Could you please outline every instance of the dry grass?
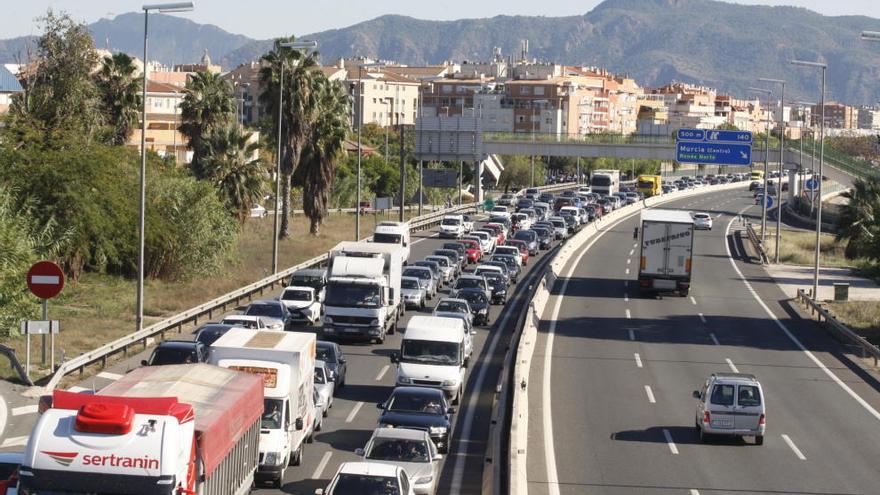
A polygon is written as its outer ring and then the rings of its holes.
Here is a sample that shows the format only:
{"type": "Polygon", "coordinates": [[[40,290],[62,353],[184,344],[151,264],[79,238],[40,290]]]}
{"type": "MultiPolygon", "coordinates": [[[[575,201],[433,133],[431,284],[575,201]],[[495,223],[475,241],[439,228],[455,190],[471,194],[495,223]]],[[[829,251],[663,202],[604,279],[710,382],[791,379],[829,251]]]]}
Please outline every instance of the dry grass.
{"type": "MultiPolygon", "coordinates": [[[[74,285],[68,285],[59,297],[49,302],[49,317],[61,321],[61,333],[56,340],[56,360],[60,362],[62,349],[68,358],[96,348],[133,331],[135,326],[135,281],[114,276],[87,273],[74,285]]],[[[271,270],[273,220],[269,217],[264,219],[250,219],[244,226],[237,248],[235,258],[228,263],[223,274],[179,282],[148,280],[145,284],[145,324],[149,325],[268,276],[271,270]]],[[[354,239],[354,215],[342,213],[329,216],[319,236],[308,235],[308,222],[301,214],[291,218],[291,238],[279,242],[279,269],[292,266],[325,252],[341,241],[354,239]]],[[[45,376],[50,371],[39,368],[40,338],[31,338],[32,377],[45,376]]],[[[361,222],[361,237],[369,236],[378,220],[396,220],[396,214],[366,216],[361,222]]],[[[25,341],[21,338],[8,344],[14,347],[24,365],[25,341]]],[[[5,359],[0,359],[0,378],[13,376],[11,369],[5,359]]]]}
{"type": "Polygon", "coordinates": [[[848,301],[846,302],[828,302],[827,306],[838,319],[871,342],[876,345],[880,344],[880,302],[876,301],[848,301]]]}
{"type": "MultiPolygon", "coordinates": [[[[815,232],[788,230],[783,229],[781,233],[780,254],[780,263],[796,265],[810,265],[814,263],[815,247],[815,232]]],[[[845,242],[838,242],[832,234],[822,234],[820,248],[821,261],[823,266],[840,267],[854,267],[858,265],[858,260],[848,260],[844,255],[845,242]]],[[[775,237],[776,229],[768,229],[765,244],[765,249],[772,260],[775,247],[775,237]]]]}

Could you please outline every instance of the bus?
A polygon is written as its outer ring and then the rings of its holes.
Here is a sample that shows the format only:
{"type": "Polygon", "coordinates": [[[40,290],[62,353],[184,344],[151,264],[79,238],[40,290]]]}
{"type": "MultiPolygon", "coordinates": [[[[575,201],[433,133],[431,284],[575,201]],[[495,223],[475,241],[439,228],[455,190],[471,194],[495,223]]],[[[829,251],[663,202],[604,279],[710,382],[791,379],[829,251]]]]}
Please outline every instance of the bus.
{"type": "Polygon", "coordinates": [[[764,172],[761,170],[753,170],[752,172],[751,170],[750,180],[755,181],[762,181],[764,178],[764,172]]]}

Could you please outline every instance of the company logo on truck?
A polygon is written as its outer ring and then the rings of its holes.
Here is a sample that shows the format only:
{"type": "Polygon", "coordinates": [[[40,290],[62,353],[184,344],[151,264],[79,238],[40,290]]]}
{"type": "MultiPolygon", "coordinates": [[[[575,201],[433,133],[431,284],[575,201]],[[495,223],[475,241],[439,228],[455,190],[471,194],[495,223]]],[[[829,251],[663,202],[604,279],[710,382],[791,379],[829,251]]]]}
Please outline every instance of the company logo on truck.
{"type": "MultiPolygon", "coordinates": [[[[160,465],[159,460],[146,456],[138,457],[118,456],[114,454],[108,455],[84,455],[81,463],[85,466],[101,466],[148,469],[156,470],[160,469],[160,465]]],[[[68,468],[79,455],[79,452],[57,452],[41,451],[59,464],[68,468]]]]}
{"type": "Polygon", "coordinates": [[[689,231],[684,231],[679,233],[654,239],[645,240],[642,247],[648,247],[652,245],[663,243],[677,239],[685,237],[689,237],[692,233],[689,231]]]}

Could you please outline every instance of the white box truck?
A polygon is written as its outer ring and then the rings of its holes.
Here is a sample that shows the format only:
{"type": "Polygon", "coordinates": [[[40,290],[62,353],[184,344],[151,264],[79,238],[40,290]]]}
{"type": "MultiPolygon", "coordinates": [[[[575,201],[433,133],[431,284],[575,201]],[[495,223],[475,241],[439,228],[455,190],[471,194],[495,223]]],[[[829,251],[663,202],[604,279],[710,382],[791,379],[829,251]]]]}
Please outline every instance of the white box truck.
{"type": "Polygon", "coordinates": [[[339,339],[354,339],[384,342],[386,334],[394,333],[405,308],[401,296],[401,279],[405,253],[399,245],[367,242],[342,242],[332,249],[329,254],[328,279],[326,290],[323,332],[327,337],[339,339]]]}
{"type": "Polygon", "coordinates": [[[638,274],[639,289],[642,293],[677,292],[683,297],[690,291],[694,234],[694,223],[689,212],[677,210],[649,209],[642,211],[640,233],[640,264],[638,274]]]}
{"type": "Polygon", "coordinates": [[[259,377],[202,363],[196,364],[142,367],[133,371],[93,395],[56,390],[47,402],[52,402],[40,416],[29,439],[20,471],[19,494],[44,494],[207,495],[242,495],[250,492],[257,467],[260,420],[263,409],[263,386],[259,377]]]}
{"type": "Polygon", "coordinates": [[[410,238],[410,227],[408,222],[382,221],[375,228],[372,238],[372,242],[376,243],[393,244],[398,245],[403,251],[404,265],[407,261],[410,253],[411,236],[410,238]]]}
{"type": "Polygon", "coordinates": [[[440,388],[454,403],[458,404],[463,394],[466,364],[472,351],[472,341],[473,333],[465,327],[463,320],[457,318],[417,315],[409,319],[399,353],[392,354],[391,361],[398,365],[396,384],[400,386],[410,386],[440,388]]]}
{"type": "Polygon", "coordinates": [[[619,191],[620,175],[620,170],[602,169],[597,169],[592,172],[590,182],[590,188],[592,192],[605,196],[613,195],[619,191]]]}
{"type": "Polygon", "coordinates": [[[264,403],[259,440],[259,468],[256,475],[257,481],[267,481],[280,488],[287,465],[299,465],[302,459],[303,447],[308,428],[314,423],[315,408],[313,398],[316,337],[313,333],[258,331],[239,329],[231,329],[210,346],[208,362],[223,368],[254,374],[262,378],[264,403]]]}

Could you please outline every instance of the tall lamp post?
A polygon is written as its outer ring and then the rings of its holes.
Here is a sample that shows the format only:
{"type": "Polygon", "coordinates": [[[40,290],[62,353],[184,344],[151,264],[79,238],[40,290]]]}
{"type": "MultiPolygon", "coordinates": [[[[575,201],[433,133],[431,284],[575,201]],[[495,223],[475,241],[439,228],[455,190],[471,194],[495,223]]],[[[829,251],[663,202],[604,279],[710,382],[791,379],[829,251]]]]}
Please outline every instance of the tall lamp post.
{"type": "MultiPolygon", "coordinates": [[[[797,189],[798,195],[802,195],[804,190],[803,183],[804,172],[803,155],[804,152],[803,147],[807,127],[806,114],[806,107],[814,108],[816,104],[812,102],[799,101],[795,103],[800,107],[801,122],[800,152],[798,180],[798,185],[797,189]]],[[[813,153],[811,153],[811,171],[815,163],[815,139],[813,139],[813,153]]],[[[815,131],[810,130],[811,136],[814,137],[813,132],[815,131]]]]}
{"type": "Polygon", "coordinates": [[[765,240],[766,232],[767,198],[769,197],[767,185],[768,185],[769,161],[769,148],[770,126],[770,120],[769,103],[772,91],[767,89],[751,87],[747,89],[752,92],[761,93],[767,95],[767,106],[765,122],[765,156],[763,185],[762,208],[762,221],[761,236],[762,242],[765,240]]]}
{"type": "Polygon", "coordinates": [[[782,184],[784,169],[784,151],[785,129],[784,106],[785,89],[786,81],[778,79],[764,78],[759,78],[758,81],[768,83],[781,84],[780,109],[779,125],[780,129],[779,154],[779,167],[778,165],[779,176],[777,182],[777,224],[775,238],[774,263],[779,264],[781,235],[782,199],[782,184]]]}
{"type": "Polygon", "coordinates": [[[356,205],[355,212],[356,216],[355,229],[355,241],[360,239],[361,202],[362,168],[362,149],[361,130],[363,119],[363,88],[362,73],[363,69],[386,67],[384,63],[367,63],[358,65],[357,96],[358,97],[357,110],[357,164],[356,205]]]}
{"type": "MultiPolygon", "coordinates": [[[[282,206],[281,197],[282,150],[283,96],[284,72],[284,58],[282,55],[279,59],[280,68],[279,83],[278,120],[277,141],[277,151],[275,189],[275,209],[273,225],[273,244],[272,267],[272,274],[278,273],[278,248],[279,226],[280,210],[282,206]]],[[[294,42],[285,42],[279,43],[279,49],[306,49],[318,47],[316,41],[296,41],[294,42]]]]}
{"type": "Polygon", "coordinates": [[[819,273],[820,259],[821,223],[822,215],[822,196],[823,186],[822,182],[824,159],[825,115],[825,90],[826,82],[827,64],[823,63],[799,60],[791,60],[792,65],[812,68],[821,70],[822,77],[820,107],[820,155],[818,175],[818,179],[813,179],[818,181],[818,200],[816,222],[816,241],[814,259],[814,272],[813,295],[814,300],[818,300],[819,273]]]}
{"type": "Polygon", "coordinates": [[[175,3],[152,4],[143,5],[144,17],[143,68],[142,79],[141,152],[141,164],[139,174],[139,202],[137,280],[136,295],[136,331],[140,331],[143,327],[144,287],[145,228],[146,164],[146,108],[148,72],[149,68],[148,59],[148,20],[150,12],[170,13],[191,11],[195,8],[193,2],[179,2],[175,3]]]}

